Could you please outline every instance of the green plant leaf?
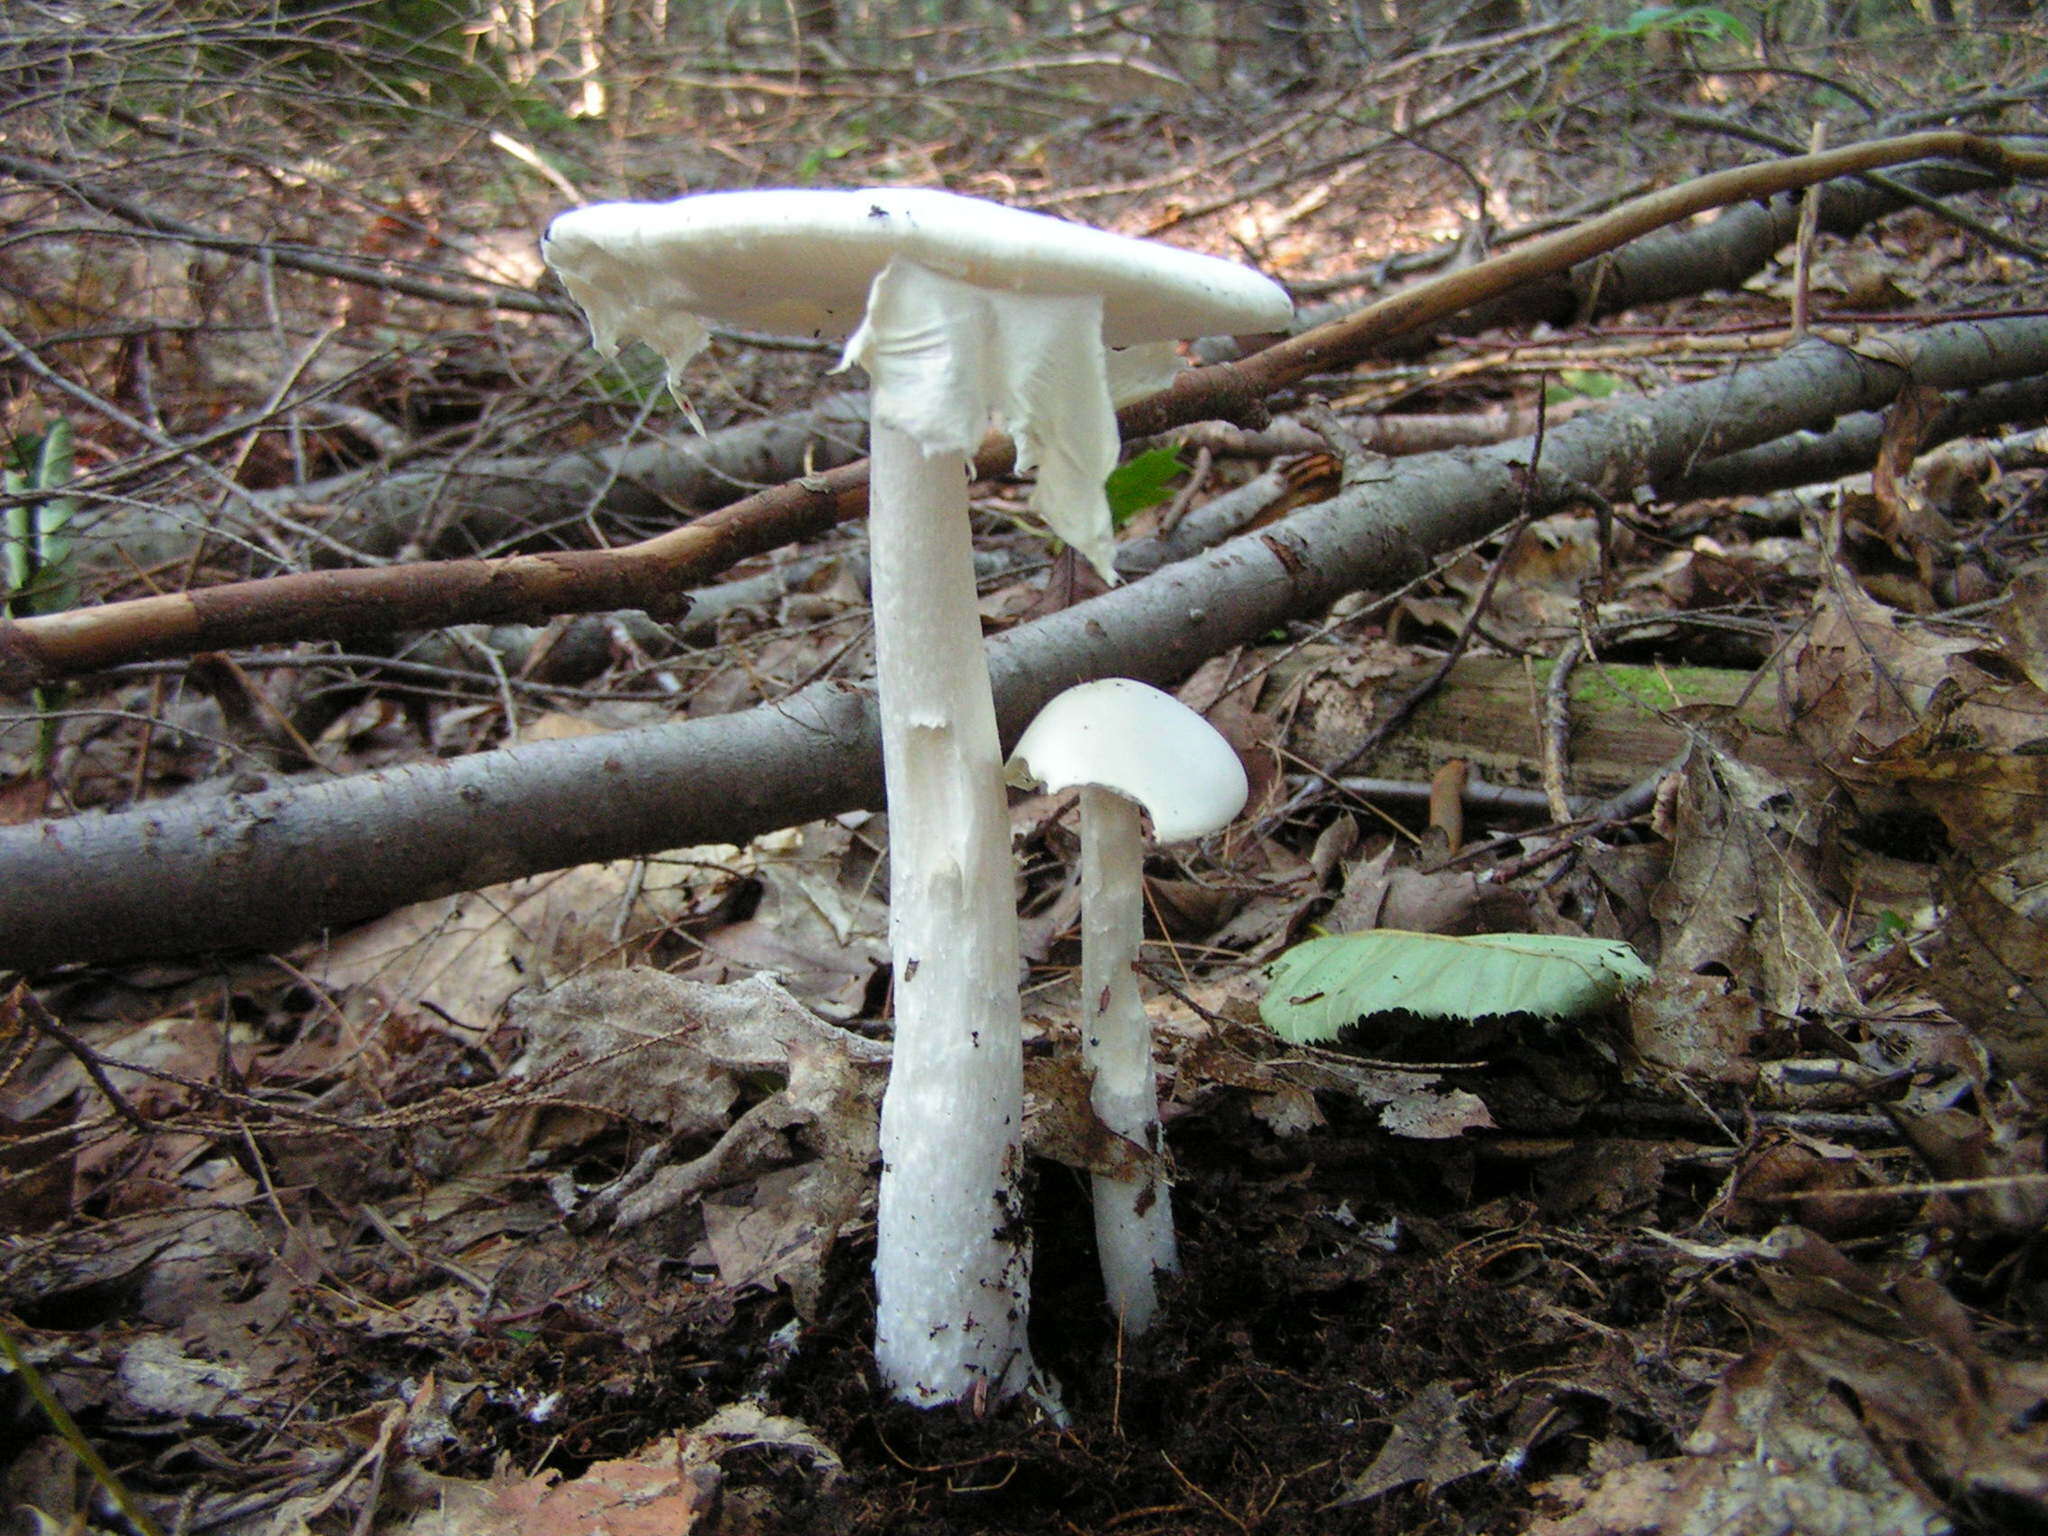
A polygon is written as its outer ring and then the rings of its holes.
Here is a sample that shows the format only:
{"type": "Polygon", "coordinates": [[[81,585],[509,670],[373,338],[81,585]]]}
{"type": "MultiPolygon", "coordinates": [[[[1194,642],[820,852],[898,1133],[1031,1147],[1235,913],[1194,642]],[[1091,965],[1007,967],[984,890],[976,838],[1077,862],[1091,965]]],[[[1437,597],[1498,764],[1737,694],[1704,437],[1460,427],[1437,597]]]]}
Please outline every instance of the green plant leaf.
{"type": "Polygon", "coordinates": [[[1187,468],[1174,448],[1163,447],[1149,450],[1116,467],[1105,479],[1105,492],[1114,525],[1120,528],[1134,515],[1166,499],[1171,485],[1187,468]]]}
{"type": "Polygon", "coordinates": [[[1646,6],[1633,11],[1620,27],[1597,25],[1589,29],[1588,38],[1597,45],[1624,39],[1639,39],[1657,33],[1681,34],[1748,45],[1754,42],[1754,34],[1740,19],[1722,8],[1708,5],[1679,6],[1646,6]]]}
{"type": "Polygon", "coordinates": [[[869,147],[869,140],[864,130],[855,125],[850,136],[812,149],[800,161],[795,178],[800,184],[809,185],[818,179],[827,165],[869,147]]]}
{"type": "Polygon", "coordinates": [[[1866,942],[1866,948],[1875,953],[1883,952],[1912,935],[1915,926],[1908,918],[1895,910],[1883,909],[1877,913],[1873,932],[1866,942]]]}
{"type": "MultiPolygon", "coordinates": [[[[7,616],[14,617],[17,605],[25,607],[27,590],[34,570],[36,506],[28,502],[17,502],[6,507],[4,529],[0,531],[0,601],[7,616]]],[[[10,497],[23,496],[28,490],[27,476],[9,468],[0,479],[0,488],[10,497]]]]}
{"type": "MultiPolygon", "coordinates": [[[[0,547],[0,579],[5,579],[0,598],[10,615],[17,618],[64,611],[77,605],[78,593],[73,566],[70,527],[76,504],[72,498],[55,494],[42,501],[22,501],[8,507],[0,547]]],[[[41,435],[18,437],[9,445],[6,456],[9,462],[0,485],[10,496],[25,497],[41,492],[58,490],[70,483],[74,469],[74,437],[69,421],[59,416],[41,435]]]]}
{"type": "Polygon", "coordinates": [[[1551,405],[1574,398],[1607,399],[1622,388],[1622,380],[1615,375],[1574,369],[1561,369],[1546,389],[1546,398],[1551,405]]]}
{"type": "Polygon", "coordinates": [[[1459,937],[1385,929],[1313,939],[1293,947],[1268,967],[1269,988],[1261,1004],[1261,1019],[1281,1037],[1296,1043],[1330,1040],[1365,1014],[1404,1010],[1428,1017],[1468,1020],[1521,1012],[1553,1019],[1594,1010],[1651,976],[1650,969],[1625,942],[1574,936],[1507,934],[1459,937]]]}

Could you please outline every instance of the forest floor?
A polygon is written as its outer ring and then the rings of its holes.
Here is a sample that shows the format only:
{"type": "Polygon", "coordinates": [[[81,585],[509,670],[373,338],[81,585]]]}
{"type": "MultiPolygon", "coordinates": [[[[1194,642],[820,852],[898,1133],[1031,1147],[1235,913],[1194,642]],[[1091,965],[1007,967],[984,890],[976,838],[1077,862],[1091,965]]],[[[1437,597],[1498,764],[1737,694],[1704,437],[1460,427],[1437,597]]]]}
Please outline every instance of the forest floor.
{"type": "MultiPolygon", "coordinates": [[[[2038,897],[2048,786],[2048,451],[2020,416],[1941,442],[1912,393],[1886,415],[1876,474],[1689,498],[1612,485],[1206,663],[1179,687],[1245,757],[1253,801],[1232,831],[1153,862],[1147,955],[1182,1260],[1153,1333],[1125,1340],[1103,1304],[1089,1218],[1086,1086],[1075,1065],[1077,901],[1071,804],[1020,794],[1036,1391],[1015,1403],[924,1412],[886,1402],[874,1376],[871,1140],[888,1006],[883,817],[869,812],[440,898],[277,953],[51,967],[0,989],[0,1320],[17,1355],[0,1395],[0,1532],[122,1527],[243,1536],[582,1532],[1603,1533],[2048,1529],[2047,938],[2038,897]],[[1314,932],[1586,933],[1634,944],[1654,978],[1605,1012],[1574,1020],[1372,1018],[1329,1045],[1288,1044],[1259,1022],[1265,965],[1314,932]],[[687,1193],[631,1204],[648,1153],[691,1172],[687,1193]],[[753,1033],[782,1007],[808,1011],[804,1054],[753,1033]]],[[[1806,140],[1819,103],[1874,103],[1830,142],[1967,106],[1970,127],[2039,131],[2048,38],[1939,38],[1954,99],[1931,97],[1922,38],[1809,52],[1802,76],[1538,29],[1486,53],[1426,50],[1353,86],[1055,112],[1029,95],[916,111],[843,81],[798,113],[772,71],[741,72],[644,135],[548,128],[545,175],[482,139],[354,142],[268,98],[294,154],[135,107],[87,150],[54,127],[6,143],[200,225],[216,212],[383,275],[546,296],[533,238],[566,198],[803,180],[936,183],[1258,263],[1308,302],[1353,305],[1644,190],[1761,153],[1704,120],[1806,140]]],[[[357,539],[362,516],[322,478],[688,435],[644,359],[602,369],[573,321],[138,240],[110,202],[22,183],[0,275],[23,302],[7,437],[75,427],[86,596],[270,574],[357,539]],[[142,574],[108,554],[119,517],[213,501],[217,536],[142,574]],[[243,523],[221,476],[254,493],[323,486],[286,521],[243,523]]],[[[730,573],[792,572],[695,638],[625,621],[139,663],[0,704],[0,828],[747,708],[868,665],[858,526],[730,573]]],[[[1954,199],[2002,244],[1919,207],[1776,256],[1740,283],[1576,321],[1454,329],[1282,391],[1270,432],[1192,428],[1130,543],[1277,469],[1268,519],[1380,474],[1382,458],[1519,438],[1777,353],[1801,305],[1818,333],[1863,348],[1954,318],[2044,311],[2042,190],[2022,183],[1954,199]]],[[[992,633],[1088,598],[1086,579],[1023,522],[1020,485],[978,485],[992,633]]],[[[824,355],[718,343],[691,403],[713,429],[788,413],[835,389],[824,355]]],[[[414,514],[404,553],[469,553],[644,536],[646,526],[467,522],[460,493],[414,514]]]]}

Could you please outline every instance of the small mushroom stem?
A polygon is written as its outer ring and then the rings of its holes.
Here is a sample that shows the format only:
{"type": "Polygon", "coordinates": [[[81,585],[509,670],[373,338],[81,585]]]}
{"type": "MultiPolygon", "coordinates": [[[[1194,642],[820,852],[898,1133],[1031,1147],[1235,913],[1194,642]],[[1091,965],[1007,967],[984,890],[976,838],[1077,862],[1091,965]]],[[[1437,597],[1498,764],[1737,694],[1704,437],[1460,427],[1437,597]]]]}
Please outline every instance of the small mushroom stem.
{"type": "Polygon", "coordinates": [[[966,461],[958,452],[927,455],[913,437],[878,423],[872,433],[870,544],[878,686],[889,819],[890,941],[894,972],[894,1056],[881,1119],[882,1172],[877,1217],[877,1365],[897,1397],[928,1406],[981,1394],[997,1401],[1022,1388],[1030,1370],[1025,1331],[1030,1263],[1021,1200],[1022,1055],[1014,878],[1000,748],[975,596],[966,461]]]}
{"type": "MultiPolygon", "coordinates": [[[[1091,1102],[1097,1116],[1110,1131],[1156,1154],[1160,1144],[1150,1022],[1139,994],[1135,968],[1142,936],[1144,835],[1137,803],[1109,789],[1085,785],[1080,791],[1082,913],[1083,1061],[1093,1072],[1091,1102]]],[[[1135,1336],[1148,1330],[1157,1311],[1156,1271],[1179,1268],[1168,1186],[1155,1168],[1133,1180],[1095,1174],[1092,1183],[1095,1228],[1108,1301],[1126,1333],[1135,1336]]]]}

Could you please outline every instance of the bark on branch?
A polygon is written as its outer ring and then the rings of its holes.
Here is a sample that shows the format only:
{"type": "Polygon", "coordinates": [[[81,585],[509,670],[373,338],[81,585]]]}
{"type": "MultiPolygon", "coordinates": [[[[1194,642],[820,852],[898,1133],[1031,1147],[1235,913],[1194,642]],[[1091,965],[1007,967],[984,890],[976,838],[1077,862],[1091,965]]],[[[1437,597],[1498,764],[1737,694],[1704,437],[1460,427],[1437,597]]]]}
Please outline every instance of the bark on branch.
{"type": "MultiPolygon", "coordinates": [[[[714,841],[740,841],[779,826],[881,803],[879,751],[871,696],[835,681],[736,715],[505,750],[266,792],[55,821],[0,832],[0,964],[22,969],[289,941],[418,900],[568,865],[714,841]]],[[[1118,674],[1169,684],[1208,657],[1323,609],[1345,591],[1381,589],[1411,577],[1433,556],[1503,525],[1527,505],[1533,441],[1404,460],[1387,475],[1147,578],[995,638],[987,647],[1006,739],[1057,691],[1077,681],[1118,674]]],[[[1906,381],[1960,390],[2048,372],[2048,320],[2017,319],[1936,326],[1878,355],[1815,339],[1721,380],[1675,388],[1650,400],[1585,413],[1548,434],[1534,478],[1538,505],[1564,505],[1590,485],[1611,496],[1678,477],[1700,462],[1887,404],[1906,381]]]]}

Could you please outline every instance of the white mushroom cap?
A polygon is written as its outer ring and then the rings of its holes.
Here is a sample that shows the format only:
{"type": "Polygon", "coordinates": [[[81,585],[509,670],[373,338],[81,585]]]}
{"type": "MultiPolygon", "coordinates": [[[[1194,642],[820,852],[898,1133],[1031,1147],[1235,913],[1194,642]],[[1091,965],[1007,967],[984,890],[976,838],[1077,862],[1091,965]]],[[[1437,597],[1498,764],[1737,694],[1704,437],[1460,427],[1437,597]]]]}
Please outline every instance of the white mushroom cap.
{"type": "Polygon", "coordinates": [[[1112,526],[1102,485],[1118,454],[1114,404],[1166,386],[1178,364],[1177,339],[1285,328],[1292,305],[1278,284],[1236,264],[928,188],[863,191],[785,190],[701,194],[662,204],[602,203],[560,215],[543,241],[544,254],[589,318],[596,346],[609,356],[626,340],[643,340],[664,354],[673,391],[683,366],[706,343],[706,320],[792,333],[849,338],[841,366],[858,363],[873,380],[872,420],[913,437],[927,455],[973,452],[994,415],[1016,442],[1018,469],[1036,474],[1032,510],[1114,583],[1112,526]]]}
{"type": "Polygon", "coordinates": [[[1108,789],[1140,804],[1151,818],[1155,840],[1165,844],[1201,837],[1227,826],[1243,807],[1248,795],[1247,777],[1234,749],[1202,716],[1167,693],[1135,680],[1113,678],[1078,685],[1053,698],[1028,726],[1009,762],[1008,779],[1019,788],[1037,784],[1054,791],[1083,785],[1108,789]]]}
{"type": "Polygon", "coordinates": [[[1293,311],[1285,292],[1266,277],[1234,263],[934,189],[890,188],[858,191],[787,189],[699,194],[664,203],[605,203],[573,210],[554,219],[543,242],[544,254],[590,319],[599,348],[608,353],[625,339],[644,339],[677,367],[704,344],[704,327],[687,316],[790,334],[845,337],[860,325],[874,278],[898,256],[986,290],[1103,298],[1102,340],[1110,347],[1285,328],[1293,311]]]}

